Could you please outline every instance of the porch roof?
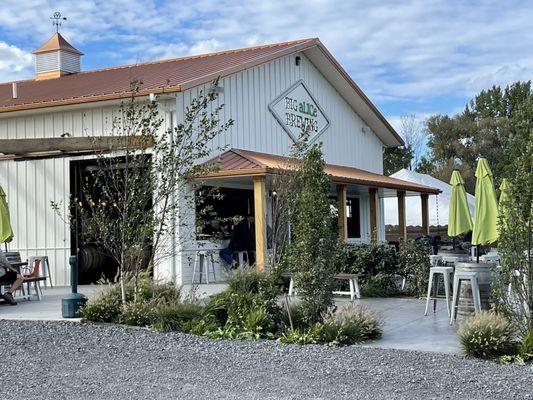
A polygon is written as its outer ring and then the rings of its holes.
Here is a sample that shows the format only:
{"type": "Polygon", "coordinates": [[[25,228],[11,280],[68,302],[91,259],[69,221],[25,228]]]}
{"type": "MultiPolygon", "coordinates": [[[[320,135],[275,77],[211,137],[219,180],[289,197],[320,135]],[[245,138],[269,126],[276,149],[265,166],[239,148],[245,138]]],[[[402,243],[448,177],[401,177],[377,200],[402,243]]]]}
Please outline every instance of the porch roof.
{"type": "MultiPolygon", "coordinates": [[[[295,168],[299,162],[297,159],[288,157],[233,148],[206,162],[209,165],[217,164],[216,170],[207,174],[201,178],[207,179],[254,176],[271,174],[295,168]]],[[[325,170],[331,177],[334,184],[360,185],[375,188],[380,188],[404,191],[408,194],[440,194],[440,189],[410,182],[355,168],[330,164],[326,164],[325,170]]]]}

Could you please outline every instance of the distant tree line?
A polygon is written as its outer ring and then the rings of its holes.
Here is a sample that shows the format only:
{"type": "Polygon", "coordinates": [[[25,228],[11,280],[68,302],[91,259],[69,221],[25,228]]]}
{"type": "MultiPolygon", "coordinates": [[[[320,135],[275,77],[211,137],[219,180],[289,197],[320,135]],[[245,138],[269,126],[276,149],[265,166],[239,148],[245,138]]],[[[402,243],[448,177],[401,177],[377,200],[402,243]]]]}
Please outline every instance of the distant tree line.
{"type": "Polygon", "coordinates": [[[475,186],[475,171],[477,159],[482,156],[486,157],[494,174],[495,186],[498,187],[502,178],[510,173],[517,148],[512,144],[522,137],[521,130],[524,125],[530,124],[528,111],[533,109],[533,93],[531,81],[514,83],[505,87],[495,86],[487,90],[483,90],[470,101],[462,112],[454,116],[442,115],[434,115],[428,118],[422,126],[413,123],[417,120],[412,116],[402,119],[401,133],[406,142],[405,146],[386,150],[384,154],[384,173],[388,175],[402,168],[409,168],[422,173],[426,173],[447,182],[454,168],[458,168],[464,178],[467,191],[473,194],[475,186]],[[425,150],[423,140],[427,140],[425,150]]]}

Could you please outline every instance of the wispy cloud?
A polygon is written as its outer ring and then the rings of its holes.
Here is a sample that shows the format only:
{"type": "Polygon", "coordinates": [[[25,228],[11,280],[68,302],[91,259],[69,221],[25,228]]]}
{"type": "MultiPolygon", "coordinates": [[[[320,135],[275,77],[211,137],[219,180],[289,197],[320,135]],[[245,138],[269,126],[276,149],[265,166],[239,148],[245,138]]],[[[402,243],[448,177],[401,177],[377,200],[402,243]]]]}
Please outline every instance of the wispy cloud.
{"type": "Polygon", "coordinates": [[[530,27],[533,16],[533,3],[526,1],[491,1],[465,2],[457,0],[357,1],[334,2],[326,0],[295,1],[291,0],[130,0],[26,1],[22,6],[20,0],[3,0],[0,10],[0,34],[6,47],[20,50],[24,68],[17,70],[5,62],[4,52],[0,60],[0,82],[28,72],[28,53],[51,34],[50,16],[57,7],[70,19],[63,26],[64,34],[87,54],[83,63],[87,68],[139,61],[144,61],[299,38],[319,36],[352,76],[387,115],[394,116],[414,113],[422,115],[434,112],[449,112],[461,108],[467,99],[481,89],[494,84],[504,84],[533,76],[533,53],[530,48],[533,38],[533,31],[530,27]]]}

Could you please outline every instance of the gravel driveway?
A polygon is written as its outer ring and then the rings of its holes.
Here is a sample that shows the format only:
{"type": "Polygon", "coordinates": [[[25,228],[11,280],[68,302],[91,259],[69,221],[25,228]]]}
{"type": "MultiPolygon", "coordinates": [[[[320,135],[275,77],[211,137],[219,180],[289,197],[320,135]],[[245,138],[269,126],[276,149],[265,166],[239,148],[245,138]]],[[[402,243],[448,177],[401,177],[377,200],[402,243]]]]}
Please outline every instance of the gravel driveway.
{"type": "Polygon", "coordinates": [[[522,367],[496,364],[446,355],[356,347],[340,348],[283,345],[273,342],[218,341],[176,333],[161,334],[135,328],[67,322],[0,321],[0,356],[3,362],[1,375],[0,398],[65,399],[331,399],[515,399],[533,399],[533,370],[531,366],[522,367]]]}

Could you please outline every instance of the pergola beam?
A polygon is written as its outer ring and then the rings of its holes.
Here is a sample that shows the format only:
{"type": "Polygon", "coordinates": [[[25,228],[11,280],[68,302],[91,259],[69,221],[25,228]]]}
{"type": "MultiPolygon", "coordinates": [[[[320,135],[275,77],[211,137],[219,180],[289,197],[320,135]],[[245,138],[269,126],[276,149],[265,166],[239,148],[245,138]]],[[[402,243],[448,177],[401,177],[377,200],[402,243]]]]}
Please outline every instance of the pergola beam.
{"type": "Polygon", "coordinates": [[[256,264],[259,269],[264,269],[267,263],[267,239],[266,206],[266,176],[253,176],[254,200],[255,237],[256,243],[256,264]]]}
{"type": "Polygon", "coordinates": [[[369,190],[370,217],[371,238],[372,242],[376,242],[378,237],[377,233],[378,225],[377,211],[378,193],[378,189],[370,187],[369,190]]]}
{"type": "Polygon", "coordinates": [[[153,146],[154,142],[153,138],[149,136],[98,136],[94,137],[71,137],[49,138],[13,139],[0,139],[0,154],[4,154],[3,159],[25,158],[38,157],[42,158],[47,156],[51,158],[71,153],[104,152],[121,151],[119,150],[148,148],[153,146]]]}
{"type": "Polygon", "coordinates": [[[422,221],[422,231],[423,235],[429,235],[429,195],[424,193],[420,195],[421,199],[422,221]]]}

